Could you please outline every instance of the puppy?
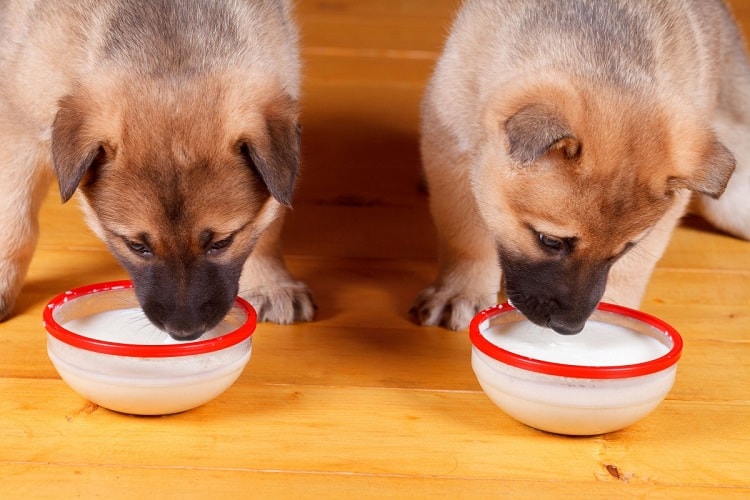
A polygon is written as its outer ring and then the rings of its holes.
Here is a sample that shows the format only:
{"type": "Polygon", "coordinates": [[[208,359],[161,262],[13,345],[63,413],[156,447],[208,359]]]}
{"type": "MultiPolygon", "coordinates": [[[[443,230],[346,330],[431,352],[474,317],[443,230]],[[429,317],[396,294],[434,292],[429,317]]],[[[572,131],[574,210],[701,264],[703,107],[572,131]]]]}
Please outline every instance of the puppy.
{"type": "Polygon", "coordinates": [[[298,40],[289,3],[270,0],[45,0],[32,2],[13,0],[0,3],[0,215],[0,318],[8,317],[19,292],[37,240],[39,206],[55,176],[64,202],[78,192],[86,220],[132,277],[139,302],[150,321],[176,339],[196,339],[224,317],[239,292],[254,305],[261,319],[283,323],[311,319],[315,308],[308,287],[290,277],[282,259],[279,238],[284,212],[290,206],[299,166],[298,102],[300,83],[298,40]]]}
{"type": "Polygon", "coordinates": [[[693,192],[705,217],[721,228],[743,238],[750,239],[750,71],[742,39],[726,7],[718,0],[558,0],[510,0],[499,2],[468,0],[460,11],[427,90],[422,107],[421,153],[430,195],[430,207],[440,242],[437,281],[419,295],[411,312],[419,323],[462,330],[478,310],[495,302],[502,283],[512,303],[532,321],[563,334],[577,334],[602,298],[625,306],[638,307],[649,278],[693,192]]]}

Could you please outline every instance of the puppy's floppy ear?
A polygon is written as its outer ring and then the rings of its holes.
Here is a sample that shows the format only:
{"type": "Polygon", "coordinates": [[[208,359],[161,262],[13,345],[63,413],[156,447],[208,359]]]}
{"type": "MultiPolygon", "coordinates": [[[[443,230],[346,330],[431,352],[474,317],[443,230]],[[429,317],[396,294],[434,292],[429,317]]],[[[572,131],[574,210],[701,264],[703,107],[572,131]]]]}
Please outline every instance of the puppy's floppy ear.
{"type": "Polygon", "coordinates": [[[508,141],[509,153],[512,158],[523,165],[532,163],[553,150],[560,150],[569,159],[573,158],[579,153],[580,145],[573,133],[563,119],[549,106],[542,104],[531,104],[522,108],[504,122],[504,126],[508,141]]]}
{"type": "Polygon", "coordinates": [[[685,172],[672,176],[668,179],[668,188],[684,188],[707,195],[715,199],[720,197],[733,173],[735,168],[735,157],[717,138],[712,131],[705,135],[701,145],[697,151],[693,152],[688,160],[691,164],[691,171],[685,172]]]}
{"type": "Polygon", "coordinates": [[[292,199],[300,161],[300,128],[298,122],[298,105],[291,97],[285,96],[274,101],[267,109],[265,115],[265,137],[255,140],[248,138],[240,139],[240,151],[249,167],[256,171],[265,184],[270,194],[280,203],[291,208],[292,199]]]}
{"type": "Polygon", "coordinates": [[[54,169],[58,182],[60,194],[63,202],[68,201],[72,196],[86,174],[92,171],[94,167],[105,161],[106,153],[106,148],[102,141],[94,138],[88,131],[89,122],[87,109],[90,105],[80,95],[72,94],[60,99],[59,108],[53,124],[51,145],[54,169]]]}

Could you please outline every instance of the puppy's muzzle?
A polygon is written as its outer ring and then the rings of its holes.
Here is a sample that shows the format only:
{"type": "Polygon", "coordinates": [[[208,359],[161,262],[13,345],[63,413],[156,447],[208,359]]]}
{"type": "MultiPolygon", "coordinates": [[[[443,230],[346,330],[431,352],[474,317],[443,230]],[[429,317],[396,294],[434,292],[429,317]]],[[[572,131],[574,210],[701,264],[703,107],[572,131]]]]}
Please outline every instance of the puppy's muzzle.
{"type": "Polygon", "coordinates": [[[194,340],[219,324],[230,310],[238,293],[238,284],[241,264],[222,268],[215,266],[195,266],[189,269],[183,269],[178,266],[158,266],[129,269],[139,303],[148,319],[157,327],[166,332],[174,339],[183,341],[194,340]]]}
{"type": "Polygon", "coordinates": [[[195,340],[201,337],[204,333],[218,325],[226,315],[231,307],[233,301],[212,299],[201,304],[189,304],[181,306],[173,304],[170,300],[158,298],[144,301],[142,308],[148,319],[156,326],[167,333],[176,340],[184,341],[195,340]]]}
{"type": "Polygon", "coordinates": [[[603,296],[606,285],[609,268],[608,264],[593,268],[583,269],[573,265],[560,266],[559,263],[532,263],[525,261],[503,259],[506,293],[513,305],[533,323],[549,328],[562,335],[571,335],[580,333],[603,296]]]}

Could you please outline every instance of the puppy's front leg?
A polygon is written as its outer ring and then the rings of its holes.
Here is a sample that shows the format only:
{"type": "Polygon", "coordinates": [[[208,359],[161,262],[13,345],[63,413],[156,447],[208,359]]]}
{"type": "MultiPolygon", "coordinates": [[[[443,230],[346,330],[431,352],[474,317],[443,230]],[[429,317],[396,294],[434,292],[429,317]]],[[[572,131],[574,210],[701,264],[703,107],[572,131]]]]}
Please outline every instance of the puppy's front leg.
{"type": "Polygon", "coordinates": [[[52,180],[51,171],[39,156],[39,148],[29,145],[27,141],[17,137],[13,138],[3,130],[0,130],[0,140],[3,144],[0,148],[0,321],[7,319],[11,314],[20,291],[36,246],[39,231],[38,212],[52,180]]]}
{"type": "Polygon", "coordinates": [[[270,225],[263,233],[252,253],[244,265],[240,281],[240,295],[251,303],[258,313],[258,320],[286,324],[302,321],[309,321],[313,319],[316,307],[311,291],[303,282],[293,279],[286,267],[282,255],[280,235],[283,224],[283,212],[270,225]]]}
{"type": "Polygon", "coordinates": [[[438,325],[454,330],[465,329],[477,311],[496,303],[501,281],[501,273],[496,249],[492,237],[480,219],[471,190],[468,160],[456,154],[451,139],[435,128],[425,127],[422,140],[422,159],[430,193],[430,208],[439,238],[438,273],[435,283],[419,294],[410,312],[414,320],[421,325],[438,325]]]}

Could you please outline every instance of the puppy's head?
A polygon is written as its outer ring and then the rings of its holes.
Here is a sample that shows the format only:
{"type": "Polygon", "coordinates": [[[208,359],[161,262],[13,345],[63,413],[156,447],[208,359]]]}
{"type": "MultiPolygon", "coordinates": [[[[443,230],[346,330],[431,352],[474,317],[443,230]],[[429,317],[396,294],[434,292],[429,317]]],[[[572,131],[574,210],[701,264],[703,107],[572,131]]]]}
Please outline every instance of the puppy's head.
{"type": "Polygon", "coordinates": [[[494,123],[496,147],[487,149],[473,174],[473,188],[482,217],[496,239],[508,297],[530,320],[564,334],[578,333],[603,296],[611,266],[628,251],[638,251],[638,244],[674,205],[684,189],[719,197],[734,169],[734,158],[709,129],[696,126],[694,120],[680,119],[680,109],[605,89],[589,94],[556,83],[525,91],[505,105],[503,116],[494,123]]]}
{"type": "Polygon", "coordinates": [[[79,190],[88,222],[130,274],[140,303],[150,321],[176,339],[195,339],[221,321],[237,296],[241,270],[259,238],[284,205],[290,206],[299,162],[299,137],[297,104],[292,98],[270,87],[260,88],[256,93],[236,94],[219,79],[212,83],[165,88],[155,83],[137,88],[116,87],[105,92],[93,92],[80,88],[62,100],[53,127],[52,144],[53,160],[63,202],[79,190]]]}

